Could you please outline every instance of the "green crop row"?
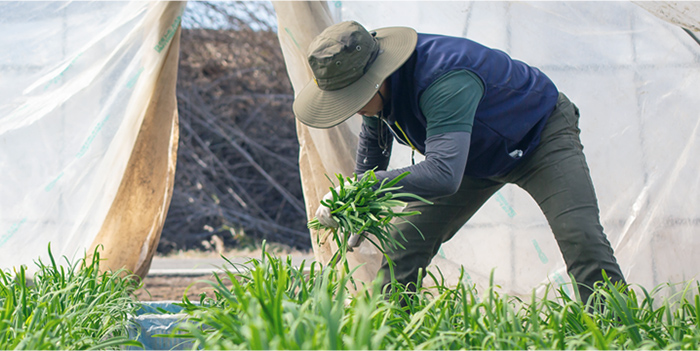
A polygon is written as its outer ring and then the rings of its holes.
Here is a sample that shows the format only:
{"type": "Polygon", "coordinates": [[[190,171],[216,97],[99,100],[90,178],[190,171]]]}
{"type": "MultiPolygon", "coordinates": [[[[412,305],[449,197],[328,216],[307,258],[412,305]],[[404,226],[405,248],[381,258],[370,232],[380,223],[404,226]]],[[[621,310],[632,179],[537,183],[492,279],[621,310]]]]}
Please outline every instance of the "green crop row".
{"type": "Polygon", "coordinates": [[[50,263],[45,264],[39,259],[36,263],[37,269],[32,278],[28,277],[27,267],[21,266],[12,272],[0,270],[0,349],[58,350],[73,349],[116,349],[126,346],[140,346],[141,344],[128,338],[129,316],[133,315],[139,307],[132,294],[139,286],[138,280],[121,271],[113,272],[100,272],[99,267],[100,254],[96,249],[90,258],[84,258],[72,263],[67,260],[65,265],[56,264],[49,245],[50,263]]]}
{"type": "MultiPolygon", "coordinates": [[[[462,279],[454,286],[448,286],[440,275],[429,275],[430,284],[409,290],[398,284],[382,288],[380,278],[349,291],[352,272],[316,263],[295,265],[291,257],[279,258],[263,250],[262,257],[217,274],[216,281],[208,282],[216,289],[212,296],[201,296],[198,305],[184,297],[181,305],[190,317],[168,336],[192,338],[195,348],[212,349],[589,349],[699,349],[700,285],[688,283],[672,294],[659,294],[677,286],[662,285],[649,292],[642,288],[630,289],[615,286],[608,281],[596,288],[593,297],[594,307],[586,306],[569,298],[562,290],[547,290],[543,299],[533,296],[526,301],[498,292],[499,287],[492,284],[484,291],[479,292],[462,279]]],[[[138,281],[121,272],[99,273],[99,255],[97,251],[91,257],[66,266],[58,266],[50,254],[50,264],[37,263],[38,268],[33,280],[28,280],[25,266],[13,273],[0,272],[0,349],[111,349],[142,345],[128,338],[129,321],[140,306],[132,297],[138,281]]]]}
{"type": "Polygon", "coordinates": [[[322,266],[317,263],[296,267],[289,256],[285,259],[263,252],[263,256],[218,276],[216,282],[210,282],[216,291],[212,297],[203,296],[197,305],[184,297],[182,304],[190,319],[178,328],[178,336],[193,338],[195,348],[214,349],[346,349],[609,349],[700,349],[700,332],[696,326],[700,312],[700,286],[687,285],[674,295],[655,299],[662,286],[650,292],[613,286],[608,280],[596,288],[593,297],[598,307],[587,307],[571,299],[561,291],[547,290],[545,298],[532,297],[529,301],[498,293],[498,287],[493,285],[479,294],[474,287],[462,283],[449,287],[440,276],[429,275],[430,286],[420,286],[413,291],[397,284],[388,289],[381,287],[379,278],[351,293],[348,287],[351,272],[322,266]]]}

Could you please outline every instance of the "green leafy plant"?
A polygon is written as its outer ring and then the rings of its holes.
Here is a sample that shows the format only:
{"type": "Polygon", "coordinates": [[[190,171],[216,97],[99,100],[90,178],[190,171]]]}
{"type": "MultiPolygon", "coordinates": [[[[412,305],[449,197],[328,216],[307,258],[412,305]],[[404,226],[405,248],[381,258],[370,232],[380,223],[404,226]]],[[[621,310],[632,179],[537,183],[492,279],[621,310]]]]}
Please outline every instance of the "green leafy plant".
{"type": "Polygon", "coordinates": [[[455,286],[448,286],[441,275],[429,273],[425,286],[419,285],[414,292],[397,283],[389,293],[382,290],[378,279],[352,293],[348,289],[349,276],[334,267],[317,264],[295,266],[290,257],[282,259],[263,251],[263,257],[238,266],[235,271],[227,270],[212,283],[216,290],[214,298],[203,297],[197,305],[184,298],[183,305],[191,318],[181,328],[194,342],[193,348],[216,349],[306,349],[310,350],[349,349],[367,350],[372,349],[412,350],[419,349],[479,349],[525,350],[540,349],[698,349],[700,342],[698,319],[700,315],[700,286],[687,285],[679,292],[658,301],[653,297],[662,290],[620,293],[623,289],[606,280],[594,288],[593,298],[601,302],[599,308],[590,309],[565,295],[563,287],[555,291],[548,285],[544,298],[536,298],[534,291],[529,302],[500,292],[492,277],[489,286],[480,293],[461,276],[455,286]]]}
{"type": "Polygon", "coordinates": [[[37,271],[30,280],[26,266],[21,266],[12,273],[8,271],[0,271],[0,349],[33,349],[37,350],[58,349],[116,349],[126,346],[142,347],[141,343],[129,339],[128,332],[130,324],[129,317],[134,314],[139,307],[133,296],[133,292],[138,288],[140,279],[131,275],[124,271],[108,272],[100,272],[99,267],[100,254],[97,248],[90,258],[83,258],[74,263],[69,262],[66,258],[67,266],[56,264],[49,245],[50,264],[45,264],[40,260],[36,261],[37,271]]]}
{"type": "MultiPolygon", "coordinates": [[[[313,229],[328,229],[339,248],[331,262],[338,260],[339,252],[342,256],[348,250],[348,241],[351,235],[362,235],[383,253],[390,249],[404,248],[400,241],[395,238],[389,233],[396,228],[393,219],[401,219],[421,213],[417,211],[402,212],[400,209],[406,206],[404,199],[416,200],[431,204],[428,200],[414,194],[405,192],[398,192],[402,187],[396,185],[400,180],[407,176],[410,172],[405,172],[393,179],[383,179],[380,183],[374,171],[370,170],[364,173],[359,180],[356,174],[351,177],[344,177],[340,174],[336,174],[339,184],[336,191],[335,183],[329,188],[333,198],[321,201],[321,205],[329,208],[333,217],[339,224],[338,228],[325,227],[316,217],[308,222],[308,228],[313,229]]],[[[404,241],[405,239],[402,232],[398,231],[404,241]]]]}

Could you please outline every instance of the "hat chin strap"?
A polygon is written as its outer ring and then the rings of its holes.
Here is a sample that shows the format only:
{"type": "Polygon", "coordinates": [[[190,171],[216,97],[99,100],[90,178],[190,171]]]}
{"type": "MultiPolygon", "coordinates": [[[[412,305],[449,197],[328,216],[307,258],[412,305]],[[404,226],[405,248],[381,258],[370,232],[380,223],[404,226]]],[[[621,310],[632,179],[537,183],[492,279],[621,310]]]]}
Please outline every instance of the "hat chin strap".
{"type": "Polygon", "coordinates": [[[382,111],[383,111],[385,104],[386,103],[384,98],[380,90],[377,91],[377,92],[379,95],[382,102],[382,111]]]}
{"type": "Polygon", "coordinates": [[[377,92],[382,102],[382,107],[379,112],[377,117],[381,120],[379,124],[378,138],[377,143],[378,141],[378,145],[382,150],[382,155],[387,158],[390,154],[388,148],[388,141],[386,135],[385,136],[387,127],[384,121],[383,113],[386,102],[380,90],[377,91],[377,92]]]}
{"type": "Polygon", "coordinates": [[[382,117],[383,117],[383,112],[385,108],[386,102],[386,101],[383,95],[380,90],[384,83],[381,86],[380,84],[380,89],[377,90],[377,92],[380,98],[382,103],[381,105],[381,109],[379,112],[379,116],[382,117]]]}

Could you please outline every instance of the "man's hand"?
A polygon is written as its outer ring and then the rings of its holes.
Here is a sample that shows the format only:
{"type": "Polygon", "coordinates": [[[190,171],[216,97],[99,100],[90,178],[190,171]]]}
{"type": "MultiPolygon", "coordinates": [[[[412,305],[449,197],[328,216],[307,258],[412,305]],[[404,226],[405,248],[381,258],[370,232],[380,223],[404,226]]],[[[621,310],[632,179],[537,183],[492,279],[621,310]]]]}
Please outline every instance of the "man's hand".
{"type": "Polygon", "coordinates": [[[366,232],[364,232],[360,234],[352,234],[348,240],[347,252],[353,252],[355,248],[359,247],[361,244],[365,239],[366,232]]]}
{"type": "MultiPolygon", "coordinates": [[[[327,227],[332,228],[336,228],[340,225],[336,220],[332,218],[331,212],[330,208],[327,207],[321,204],[316,211],[315,215],[321,224],[327,227]]],[[[323,198],[323,200],[328,200],[332,199],[332,192],[328,192],[323,198]]]]}
{"type": "MultiPolygon", "coordinates": [[[[332,216],[330,208],[327,207],[322,204],[316,210],[315,216],[322,225],[329,228],[338,228],[339,224],[332,216]]],[[[353,234],[348,238],[347,252],[353,252],[355,248],[359,247],[366,237],[367,233],[363,232],[362,234],[353,234]]],[[[324,201],[331,200],[333,196],[332,192],[329,191],[323,198],[324,201]]],[[[335,190],[337,194],[339,191],[339,187],[337,186],[335,190]]]]}

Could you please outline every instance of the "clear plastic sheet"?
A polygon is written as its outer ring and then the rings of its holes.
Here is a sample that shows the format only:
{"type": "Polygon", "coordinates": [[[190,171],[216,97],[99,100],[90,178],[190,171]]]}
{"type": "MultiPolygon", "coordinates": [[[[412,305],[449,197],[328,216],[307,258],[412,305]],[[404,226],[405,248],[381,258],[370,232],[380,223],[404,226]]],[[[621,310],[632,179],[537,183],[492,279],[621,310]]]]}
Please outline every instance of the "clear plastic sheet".
{"type": "MultiPolygon", "coordinates": [[[[46,262],[49,242],[54,256],[81,257],[93,244],[116,197],[160,74],[171,42],[177,32],[184,3],[175,3],[176,10],[170,3],[134,2],[0,2],[0,85],[0,237],[0,269],[25,264],[33,268],[32,261],[40,257],[46,262]]],[[[134,238],[135,233],[110,233],[122,237],[124,242],[134,238]]],[[[122,216],[139,216],[122,209],[122,216]]]]}
{"type": "MultiPolygon", "coordinates": [[[[696,161],[700,143],[700,46],[676,22],[692,29],[700,24],[698,6],[665,2],[643,3],[644,8],[630,2],[407,2],[329,1],[326,7],[334,22],[352,19],[364,24],[368,29],[391,26],[410,26],[424,32],[466,37],[501,50],[544,71],[581,110],[581,138],[599,200],[601,220],[628,282],[650,289],[667,282],[676,283],[696,279],[700,268],[700,164],[696,161]]],[[[536,204],[523,189],[509,185],[494,195],[451,241],[445,243],[433,263],[452,283],[458,279],[460,266],[465,268],[465,279],[480,286],[487,285],[492,271],[495,283],[511,294],[528,296],[532,290],[550,282],[556,287],[569,281],[561,255],[546,220],[536,204]]],[[[299,28],[287,20],[288,12],[278,11],[280,38],[290,74],[309,69],[299,66],[306,49],[284,45],[299,28]]],[[[309,166],[312,172],[332,174],[334,169],[323,167],[336,148],[346,148],[346,141],[316,137],[311,144],[302,144],[302,156],[315,153],[322,162],[309,166]]],[[[364,279],[373,279],[381,256],[366,243],[352,257],[356,264],[365,263],[357,274],[364,279]]],[[[304,177],[307,206],[313,211],[330,184],[321,177],[304,177]]],[[[395,144],[390,168],[409,165],[410,149],[395,144]]],[[[316,258],[327,261],[333,249],[328,243],[317,248],[316,258]]],[[[340,128],[357,131],[358,118],[353,118],[340,128]]],[[[319,25],[320,21],[310,17],[300,21],[304,25],[319,25]]],[[[291,81],[298,92],[306,81],[291,81]]],[[[352,166],[353,158],[341,160],[352,166]]]]}

